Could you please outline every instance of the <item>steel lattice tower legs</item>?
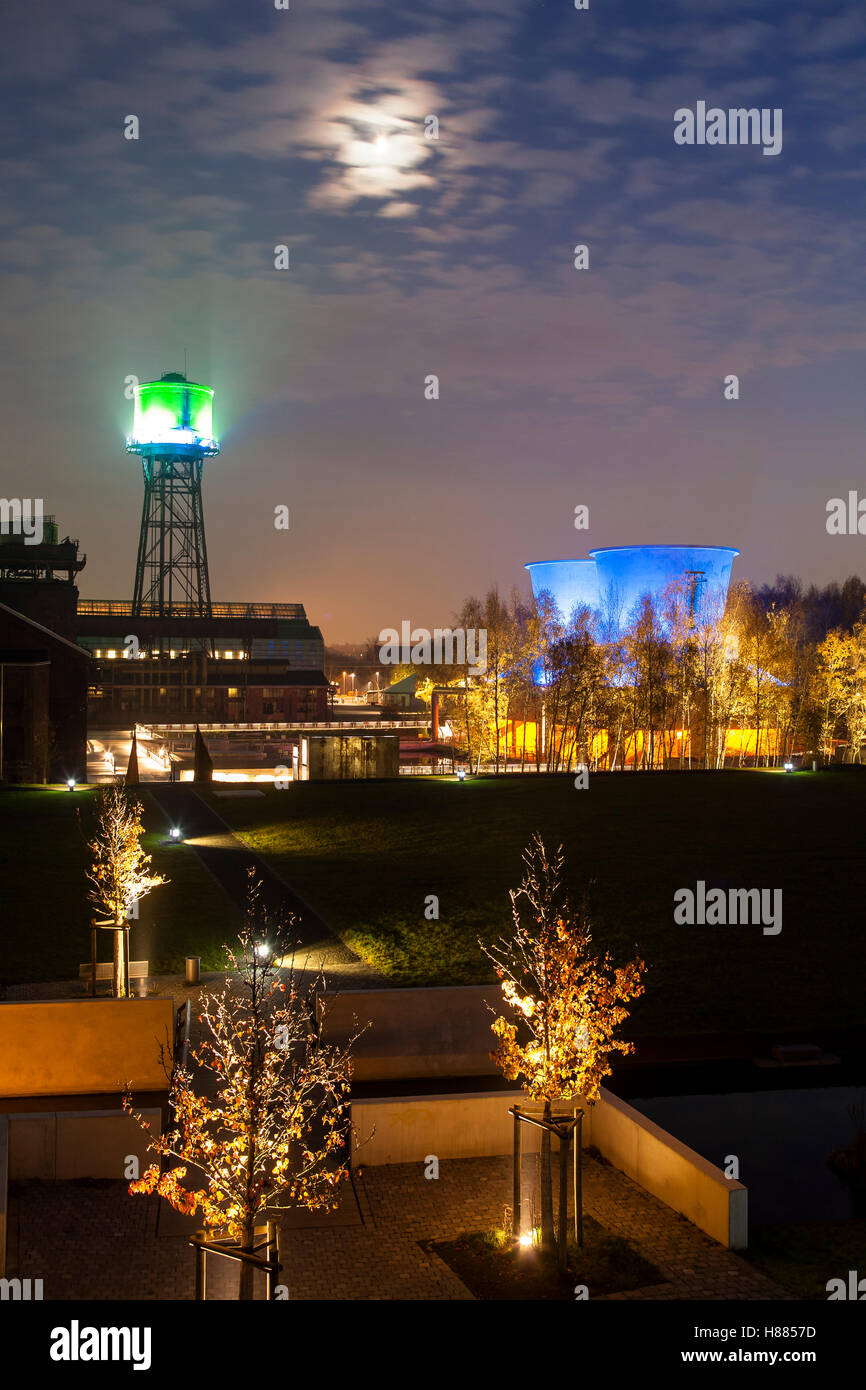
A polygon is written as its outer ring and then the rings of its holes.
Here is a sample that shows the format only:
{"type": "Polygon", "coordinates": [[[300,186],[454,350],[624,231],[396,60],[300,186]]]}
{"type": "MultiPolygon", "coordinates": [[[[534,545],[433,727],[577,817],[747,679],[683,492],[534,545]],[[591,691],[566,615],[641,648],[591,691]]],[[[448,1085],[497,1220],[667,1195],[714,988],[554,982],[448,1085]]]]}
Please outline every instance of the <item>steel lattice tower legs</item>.
{"type": "Polygon", "coordinates": [[[145,486],[132,609],[133,616],[162,617],[211,617],[212,611],[201,491],[203,458],[194,456],[171,456],[154,453],[141,455],[145,486]]]}

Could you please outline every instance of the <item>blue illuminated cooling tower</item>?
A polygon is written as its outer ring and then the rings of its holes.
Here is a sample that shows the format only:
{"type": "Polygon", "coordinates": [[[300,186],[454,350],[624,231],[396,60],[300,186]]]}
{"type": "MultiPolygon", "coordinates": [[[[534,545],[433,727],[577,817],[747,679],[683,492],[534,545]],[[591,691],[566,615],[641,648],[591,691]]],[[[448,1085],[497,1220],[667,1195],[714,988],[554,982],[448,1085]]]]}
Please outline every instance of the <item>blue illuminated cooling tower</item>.
{"type": "Polygon", "coordinates": [[[616,628],[627,625],[643,597],[647,594],[660,603],[666,589],[673,584],[682,585],[685,596],[692,596],[696,615],[706,620],[719,619],[724,611],[733,561],[740,551],[726,547],[681,546],[652,546],[605,547],[589,553],[596,564],[599,604],[602,611],[609,614],[616,628]]]}
{"type": "Polygon", "coordinates": [[[544,591],[551,594],[564,620],[568,621],[575,608],[588,608],[595,612],[598,606],[598,592],[596,576],[596,565],[594,559],[579,559],[529,563],[524,566],[529,571],[534,596],[537,600],[544,591]]]}
{"type": "Polygon", "coordinates": [[[576,605],[590,607],[612,632],[622,631],[629,623],[643,597],[648,594],[658,605],[671,584],[679,585],[697,618],[709,620],[721,617],[725,606],[733,561],[740,551],[729,547],[649,545],[601,548],[590,551],[590,559],[527,563],[536,600],[544,590],[552,595],[566,621],[576,605]]]}

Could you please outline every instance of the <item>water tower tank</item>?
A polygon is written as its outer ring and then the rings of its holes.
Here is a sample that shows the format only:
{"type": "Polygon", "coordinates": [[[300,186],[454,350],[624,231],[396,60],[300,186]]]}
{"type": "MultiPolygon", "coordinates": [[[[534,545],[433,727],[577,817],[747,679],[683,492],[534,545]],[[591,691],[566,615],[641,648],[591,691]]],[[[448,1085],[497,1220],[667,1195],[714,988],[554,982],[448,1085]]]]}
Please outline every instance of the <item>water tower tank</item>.
{"type": "Polygon", "coordinates": [[[168,373],[157,381],[142,383],[135,387],[133,431],[127,442],[127,450],[136,453],[168,453],[208,455],[219,452],[219,443],[213,436],[213,388],[187,380],[181,373],[168,373]]]}

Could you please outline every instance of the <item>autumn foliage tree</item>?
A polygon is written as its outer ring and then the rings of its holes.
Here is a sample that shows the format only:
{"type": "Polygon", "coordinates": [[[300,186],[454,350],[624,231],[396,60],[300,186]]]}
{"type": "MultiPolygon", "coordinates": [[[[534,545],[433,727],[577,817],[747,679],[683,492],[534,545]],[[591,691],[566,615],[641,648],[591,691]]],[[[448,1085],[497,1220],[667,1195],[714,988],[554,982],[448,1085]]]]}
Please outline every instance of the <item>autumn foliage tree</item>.
{"type": "MultiPolygon", "coordinates": [[[[611,1073],[611,1053],[630,1054],[634,1045],[615,1036],[615,1030],[629,1014],[628,1002],[645,992],[641,979],[646,964],[637,956],[621,968],[614,966],[609,952],[594,955],[588,916],[571,908],[562,880],[564,859],[561,847],[550,857],[538,832],[522,856],[526,870],[520,888],[510,891],[514,927],[512,935],[482,949],[494,964],[504,998],[517,1021],[497,1015],[491,1027],[499,1041],[491,1057],[509,1081],[520,1080],[530,1099],[543,1105],[543,1118],[549,1122],[556,1102],[580,1097],[589,1106],[597,1101],[602,1080],[611,1073]]],[[[553,1250],[554,1234],[550,1133],[545,1130],[542,1141],[541,1187],[542,1245],[548,1252],[553,1250]]]]}
{"type": "MultiPolygon", "coordinates": [[[[105,918],[107,922],[117,928],[124,926],[136,903],[154,888],[168,881],[164,876],[150,872],[151,858],[142,847],[141,841],[145,832],[142,823],[143,808],[140,802],[118,785],[99,790],[95,801],[96,833],[86,844],[92,859],[85,873],[90,885],[88,900],[105,918]]],[[[122,933],[118,930],[113,933],[113,990],[116,997],[126,995],[127,981],[122,933]]]]}
{"type": "Polygon", "coordinates": [[[123,924],[133,904],[156,887],[168,881],[164,875],[150,873],[151,858],[142,847],[141,840],[145,832],[141,822],[143,811],[142,804],[119,786],[100,789],[96,797],[96,835],[87,842],[92,860],[85,874],[91,885],[87,900],[117,926],[123,924]]]}
{"type": "MultiPolygon", "coordinates": [[[[279,961],[294,952],[290,919],[276,918],[260,905],[260,886],[251,874],[246,915],[237,950],[226,949],[229,967],[238,973],[215,992],[201,994],[198,1018],[205,1037],[190,1053],[196,1069],[174,1068],[169,1100],[175,1122],[162,1136],[151,1138],[149,1147],[162,1160],[175,1160],[176,1166],[164,1169],[155,1163],[128,1189],[135,1194],[158,1192],[179,1212],[201,1214],[205,1228],[236,1241],[241,1250],[252,1251],[256,1222],[268,1213],[291,1208],[335,1209],[339,1184],[347,1176],[346,1149],[352,1045],[358,1033],[343,1047],[322,1043],[316,1025],[316,1001],[325,991],[321,972],[307,986],[293,964],[284,970],[279,961]],[[187,1185],[188,1173],[198,1185],[187,1185]]],[[[252,1266],[241,1264],[239,1298],[252,1298],[252,1266]]],[[[148,1127],[127,1094],[123,1104],[144,1128],[148,1127]]]]}

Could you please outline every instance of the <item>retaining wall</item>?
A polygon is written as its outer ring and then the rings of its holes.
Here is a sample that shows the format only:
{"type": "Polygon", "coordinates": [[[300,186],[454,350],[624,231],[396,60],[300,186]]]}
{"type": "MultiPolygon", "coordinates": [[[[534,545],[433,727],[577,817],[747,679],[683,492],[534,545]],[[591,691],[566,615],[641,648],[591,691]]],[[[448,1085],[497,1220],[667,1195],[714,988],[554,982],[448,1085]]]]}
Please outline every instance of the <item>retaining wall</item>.
{"type": "Polygon", "coordinates": [[[68,1001],[0,1002],[0,1097],[119,1094],[128,1082],[137,1091],[164,1091],[169,1088],[160,1058],[160,1043],[166,1049],[170,1062],[174,1031],[174,1006],[171,999],[88,999],[68,1001]]]}
{"type": "MultiPolygon", "coordinates": [[[[583,1146],[594,1145],[606,1159],[654,1196],[682,1214],[720,1243],[736,1250],[747,1246],[747,1189],[604,1088],[597,1104],[584,1110],[583,1146]]],[[[433,1154],[442,1159],[508,1155],[513,1152],[513,1120],[508,1107],[526,1102],[522,1092],[501,1092],[355,1099],[352,1103],[353,1128],[352,1166],[418,1162],[433,1154]]],[[[541,1130],[524,1124],[521,1141],[524,1152],[538,1152],[541,1130]]]]}
{"type": "MultiPolygon", "coordinates": [[[[137,1156],[139,1175],[154,1158],[147,1151],[148,1136],[130,1116],[121,1110],[79,1112],[67,1111],[0,1115],[0,1277],[5,1275],[6,1257],[8,1182],[37,1179],[46,1181],[88,1178],[124,1179],[128,1157],[137,1156]]],[[[149,1108],[140,1112],[150,1125],[150,1134],[156,1137],[162,1132],[161,1109],[149,1108]]]]}

